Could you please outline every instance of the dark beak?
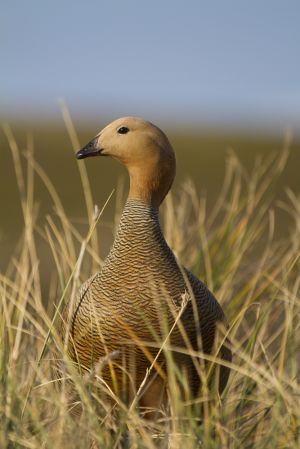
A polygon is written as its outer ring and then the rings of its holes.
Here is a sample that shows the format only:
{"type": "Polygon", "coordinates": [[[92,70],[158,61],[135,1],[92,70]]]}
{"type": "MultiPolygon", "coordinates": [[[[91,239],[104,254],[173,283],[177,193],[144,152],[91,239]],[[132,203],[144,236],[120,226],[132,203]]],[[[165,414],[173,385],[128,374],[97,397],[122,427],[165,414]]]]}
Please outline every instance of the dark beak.
{"type": "Polygon", "coordinates": [[[97,156],[101,155],[102,149],[97,148],[98,139],[100,138],[96,137],[92,140],[84,147],[76,153],[76,157],[77,159],[81,159],[92,156],[97,156]]]}

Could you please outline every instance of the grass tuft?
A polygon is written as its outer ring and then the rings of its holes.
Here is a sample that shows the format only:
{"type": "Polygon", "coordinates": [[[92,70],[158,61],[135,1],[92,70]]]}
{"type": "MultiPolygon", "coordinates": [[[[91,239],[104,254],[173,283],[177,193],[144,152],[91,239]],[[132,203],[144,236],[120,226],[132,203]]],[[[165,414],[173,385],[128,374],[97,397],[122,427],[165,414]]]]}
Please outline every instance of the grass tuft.
{"type": "MultiPolygon", "coordinates": [[[[282,151],[257,160],[250,174],[241,164],[233,152],[228,152],[223,186],[212,210],[207,209],[205,195],[199,196],[192,182],[185,182],[179,191],[168,195],[161,212],[161,217],[166,238],[181,262],[207,283],[226,311],[234,356],[230,379],[222,398],[207,405],[205,390],[198,400],[199,414],[195,413],[195,406],[189,407],[188,393],[184,405],[173,382],[172,401],[175,411],[171,417],[162,409],[155,428],[139,413],[136,400],[129,406],[119,397],[113,414],[98,393],[99,385],[106,394],[113,395],[101,378],[101,365],[110,361],[105,359],[90,373],[80,376],[67,358],[55,328],[65,301],[73,297],[80,284],[102,265],[97,249],[101,239],[96,226],[107,203],[99,210],[95,209],[85,165],[80,165],[88,228],[85,232],[78,228],[66,213],[62,202],[44,168],[35,160],[32,137],[28,137],[25,152],[21,152],[9,126],[5,124],[4,129],[11,151],[24,222],[23,232],[6,268],[0,275],[0,448],[61,449],[89,447],[91,439],[101,448],[129,447],[139,449],[165,448],[206,449],[229,448],[298,449],[300,445],[300,301],[299,297],[300,200],[294,192],[287,190],[284,199],[277,200],[272,196],[274,184],[285,169],[291,137],[287,135],[282,151]],[[35,182],[37,176],[44,184],[53,203],[53,212],[41,223],[35,198],[35,182]],[[80,419],[74,419],[68,398],[68,378],[74,383],[82,412],[80,419]],[[54,384],[58,381],[52,373],[55,366],[54,353],[64,360],[66,368],[59,390],[54,384]],[[279,208],[288,214],[291,220],[279,237],[276,231],[276,219],[279,208]],[[45,274],[51,279],[49,291],[42,286],[45,274]],[[40,265],[41,251],[47,253],[47,266],[40,265]],[[200,409],[202,420],[199,424],[200,409]]],[[[62,106],[65,123],[73,145],[77,146],[76,134],[66,107],[62,106]]],[[[198,360],[204,355],[191,352],[191,356],[198,360]]],[[[166,341],[161,351],[169,352],[166,341]]]]}

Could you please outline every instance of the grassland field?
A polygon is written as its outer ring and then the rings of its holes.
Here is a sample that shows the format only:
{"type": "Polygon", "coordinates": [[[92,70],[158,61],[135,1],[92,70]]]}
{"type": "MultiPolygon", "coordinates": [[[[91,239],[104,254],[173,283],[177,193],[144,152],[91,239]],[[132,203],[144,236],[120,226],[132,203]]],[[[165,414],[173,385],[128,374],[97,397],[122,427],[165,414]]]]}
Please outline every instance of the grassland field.
{"type": "MultiPolygon", "coordinates": [[[[120,398],[114,398],[116,415],[111,415],[103,405],[99,390],[109,393],[101,383],[101,376],[95,371],[81,378],[70,364],[56,329],[63,305],[84,280],[99,268],[111,244],[125,199],[128,181],[124,170],[114,161],[107,158],[92,158],[79,166],[74,156],[75,148],[91,139],[102,125],[75,127],[68,120],[65,125],[5,124],[0,137],[0,299],[0,449],[87,449],[92,441],[101,449],[197,449],[300,449],[300,250],[300,141],[288,134],[280,136],[260,133],[202,130],[166,129],[177,155],[177,176],[175,184],[161,211],[161,219],[166,238],[181,262],[207,283],[225,309],[234,356],[228,385],[221,398],[212,396],[205,386],[195,401],[181,397],[176,388],[172,389],[173,410],[171,415],[163,413],[154,426],[145,421],[137,406],[131,406],[120,398]],[[74,383],[83,411],[80,419],[75,419],[70,412],[66,385],[70,379],[74,383]],[[60,388],[54,388],[57,381],[53,375],[54,353],[66,364],[60,388]],[[99,213],[114,188],[115,190],[103,211],[99,213]]],[[[173,384],[186,385],[186,380],[173,369],[173,384]]],[[[190,356],[198,366],[205,355],[191,352],[190,356]]],[[[212,354],[208,365],[218,362],[216,354],[212,354]]],[[[163,347],[166,354],[173,348],[163,347]]]]}

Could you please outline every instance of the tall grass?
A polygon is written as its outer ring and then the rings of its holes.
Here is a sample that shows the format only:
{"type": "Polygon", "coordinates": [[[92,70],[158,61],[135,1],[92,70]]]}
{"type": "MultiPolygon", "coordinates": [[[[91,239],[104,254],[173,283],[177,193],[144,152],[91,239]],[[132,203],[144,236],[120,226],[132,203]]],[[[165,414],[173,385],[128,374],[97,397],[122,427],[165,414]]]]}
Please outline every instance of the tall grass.
{"type": "MultiPolygon", "coordinates": [[[[300,199],[289,189],[279,201],[272,197],[273,186],[285,167],[290,140],[287,136],[281,153],[257,159],[252,172],[247,172],[233,153],[228,154],[224,183],[213,209],[207,211],[205,195],[199,196],[191,181],[184,183],[180,190],[168,196],[160,214],[167,240],[181,262],[207,283],[225,309],[230,328],[230,338],[234,355],[229,382],[222,398],[201,408],[201,423],[194,408],[182,403],[174,382],[171,390],[172,400],[176,407],[171,416],[163,410],[155,426],[144,419],[135,402],[130,406],[116,396],[115,414],[111,414],[93,386],[102,382],[98,369],[81,377],[67,358],[56,329],[64,303],[74,295],[80,284],[103,265],[97,251],[99,239],[97,225],[105,205],[95,209],[84,165],[80,164],[80,174],[87,207],[87,228],[83,235],[67,215],[47,171],[35,160],[32,140],[28,139],[26,151],[22,154],[9,127],[5,125],[4,129],[10,146],[23,214],[24,229],[5,272],[0,274],[1,309],[0,344],[0,448],[60,449],[89,447],[91,439],[101,448],[129,447],[150,449],[158,447],[183,448],[300,448],[300,302],[299,297],[300,275],[299,271],[300,241],[300,199]],[[69,408],[68,383],[62,379],[60,388],[54,387],[57,380],[53,372],[54,363],[53,352],[65,361],[65,378],[72,378],[83,413],[76,420],[69,408]],[[35,178],[40,177],[48,191],[55,212],[41,220],[35,200],[35,178]],[[277,236],[276,227],[278,209],[284,210],[287,217],[284,232],[277,236]],[[47,264],[40,265],[40,240],[47,243],[47,264]],[[42,280],[45,274],[51,279],[49,291],[45,291],[42,280]],[[24,156],[26,167],[20,162],[24,156]]],[[[73,146],[77,147],[77,136],[67,111],[63,108],[65,121],[73,146]]],[[[197,402],[206,404],[204,391],[197,402]]],[[[118,198],[116,206],[117,217],[120,209],[118,198]]],[[[200,358],[196,352],[192,357],[200,358]]]]}

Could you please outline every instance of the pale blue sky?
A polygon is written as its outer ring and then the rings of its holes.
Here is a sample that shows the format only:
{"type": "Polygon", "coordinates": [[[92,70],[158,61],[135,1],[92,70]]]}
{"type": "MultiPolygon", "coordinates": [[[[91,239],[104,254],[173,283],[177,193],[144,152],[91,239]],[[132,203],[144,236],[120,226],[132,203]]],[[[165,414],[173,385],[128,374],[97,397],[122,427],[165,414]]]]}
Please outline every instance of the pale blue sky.
{"type": "Polygon", "coordinates": [[[264,123],[298,127],[300,123],[300,0],[252,0],[184,1],[170,0],[84,1],[68,0],[2,0],[0,8],[0,117],[9,119],[15,114],[24,117],[38,112],[39,116],[59,115],[56,98],[64,97],[73,114],[79,118],[113,117],[126,114],[142,115],[153,120],[157,117],[170,121],[192,119],[194,123],[216,122],[234,124],[264,123]]]}

